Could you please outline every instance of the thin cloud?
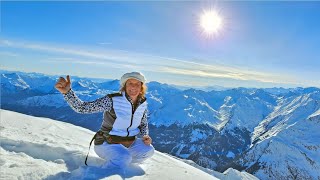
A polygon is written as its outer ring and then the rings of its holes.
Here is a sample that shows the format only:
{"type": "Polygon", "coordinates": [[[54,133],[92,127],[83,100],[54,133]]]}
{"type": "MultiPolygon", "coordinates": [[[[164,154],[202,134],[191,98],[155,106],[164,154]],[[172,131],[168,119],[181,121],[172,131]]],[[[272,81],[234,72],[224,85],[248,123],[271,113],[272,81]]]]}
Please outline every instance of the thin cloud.
{"type": "Polygon", "coordinates": [[[205,64],[192,61],[173,58],[162,57],[139,53],[131,52],[120,50],[104,50],[103,52],[92,50],[88,50],[89,48],[85,50],[78,47],[66,47],[41,44],[25,42],[20,42],[5,40],[0,40],[0,46],[29,49],[53,53],[63,54],[69,56],[78,56],[77,58],[71,57],[63,57],[50,59],[45,62],[57,63],[66,62],[77,64],[98,65],[107,66],[111,68],[121,68],[142,70],[146,69],[152,72],[156,72],[197,77],[216,78],[221,78],[245,81],[255,81],[269,83],[298,84],[297,79],[268,73],[250,71],[228,66],[221,65],[205,64]]]}
{"type": "Polygon", "coordinates": [[[226,67],[225,69],[220,68],[219,70],[215,70],[218,68],[211,65],[207,66],[207,65],[203,67],[200,66],[187,68],[171,67],[164,67],[160,70],[164,73],[178,74],[182,75],[193,76],[201,77],[216,78],[232,79],[236,80],[247,81],[256,81],[268,83],[277,83],[288,84],[286,83],[293,84],[299,84],[296,79],[293,79],[289,77],[286,77],[278,75],[264,73],[251,71],[247,71],[233,68],[226,67]]]}
{"type": "Polygon", "coordinates": [[[283,83],[297,83],[295,78],[283,75],[252,71],[242,69],[229,66],[219,65],[205,64],[191,61],[181,60],[173,58],[169,58],[159,57],[153,56],[156,58],[165,60],[171,63],[162,63],[162,65],[167,64],[171,65],[166,65],[161,68],[162,73],[163,72],[175,74],[194,76],[202,77],[221,78],[228,78],[238,80],[254,80],[262,82],[283,83]]]}
{"type": "Polygon", "coordinates": [[[3,56],[17,57],[20,56],[19,54],[11,52],[1,51],[0,50],[0,55],[3,56]]]}
{"type": "Polygon", "coordinates": [[[133,63],[134,64],[128,64],[120,63],[112,61],[91,60],[85,59],[73,58],[65,57],[58,57],[54,58],[50,58],[46,60],[42,60],[42,62],[59,64],[63,63],[67,63],[75,65],[76,64],[85,65],[100,66],[104,66],[108,68],[114,68],[118,69],[125,68],[136,68],[140,67],[133,63]]]}
{"type": "MultiPolygon", "coordinates": [[[[203,77],[220,78],[226,78],[235,80],[250,81],[255,81],[265,83],[285,84],[306,85],[306,84],[311,85],[316,85],[310,81],[301,79],[284,74],[269,73],[263,72],[259,72],[251,70],[247,70],[230,66],[206,64],[195,62],[170,58],[166,58],[171,60],[171,62],[175,62],[181,65],[171,66],[167,66],[161,69],[163,72],[183,75],[203,77]]],[[[320,84],[318,81],[316,84],[320,84]]]]}
{"type": "Polygon", "coordinates": [[[97,44],[102,45],[104,46],[105,45],[112,45],[112,43],[110,42],[101,42],[97,44]]]}
{"type": "Polygon", "coordinates": [[[92,58],[107,59],[123,59],[123,57],[114,53],[107,53],[109,54],[97,52],[80,49],[76,48],[60,47],[56,47],[43,44],[38,44],[26,42],[15,42],[7,40],[1,40],[0,42],[0,46],[4,46],[16,48],[20,48],[36,50],[42,51],[59,53],[73,55],[88,57],[92,58]]]}

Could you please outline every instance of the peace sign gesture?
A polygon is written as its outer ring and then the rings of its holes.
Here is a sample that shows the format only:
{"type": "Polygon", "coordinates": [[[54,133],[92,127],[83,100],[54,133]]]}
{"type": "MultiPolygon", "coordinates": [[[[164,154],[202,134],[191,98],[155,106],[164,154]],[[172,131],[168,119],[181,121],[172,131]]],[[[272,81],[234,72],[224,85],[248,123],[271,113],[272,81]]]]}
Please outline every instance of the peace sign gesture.
{"type": "Polygon", "coordinates": [[[67,75],[67,81],[65,78],[61,77],[59,79],[55,85],[55,88],[62,93],[65,94],[71,89],[71,84],[70,77],[71,76],[67,75]]]}

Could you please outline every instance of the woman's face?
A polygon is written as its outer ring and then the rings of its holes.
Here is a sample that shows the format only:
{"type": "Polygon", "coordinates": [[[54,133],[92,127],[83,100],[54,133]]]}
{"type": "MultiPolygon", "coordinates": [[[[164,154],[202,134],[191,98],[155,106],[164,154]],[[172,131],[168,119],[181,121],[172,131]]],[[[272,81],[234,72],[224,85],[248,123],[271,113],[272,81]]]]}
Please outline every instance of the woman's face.
{"type": "Polygon", "coordinates": [[[135,100],[137,98],[141,91],[142,87],[142,83],[139,81],[135,79],[128,79],[126,82],[126,93],[129,95],[131,99],[135,100]]]}

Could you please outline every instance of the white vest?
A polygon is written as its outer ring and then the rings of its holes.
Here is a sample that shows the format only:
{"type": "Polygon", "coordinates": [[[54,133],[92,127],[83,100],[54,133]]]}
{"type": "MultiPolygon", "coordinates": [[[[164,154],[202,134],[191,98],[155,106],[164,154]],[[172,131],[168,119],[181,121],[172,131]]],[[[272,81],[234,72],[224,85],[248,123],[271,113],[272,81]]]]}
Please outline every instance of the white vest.
{"type": "Polygon", "coordinates": [[[137,127],[141,125],[140,124],[144,113],[147,108],[147,103],[146,101],[139,105],[138,107],[133,114],[133,108],[131,104],[128,100],[125,95],[125,91],[124,93],[123,91],[122,96],[118,96],[112,97],[113,103],[113,108],[115,112],[116,116],[116,118],[111,131],[108,133],[111,135],[115,135],[124,137],[125,136],[134,136],[140,133],[140,129],[137,127]]]}

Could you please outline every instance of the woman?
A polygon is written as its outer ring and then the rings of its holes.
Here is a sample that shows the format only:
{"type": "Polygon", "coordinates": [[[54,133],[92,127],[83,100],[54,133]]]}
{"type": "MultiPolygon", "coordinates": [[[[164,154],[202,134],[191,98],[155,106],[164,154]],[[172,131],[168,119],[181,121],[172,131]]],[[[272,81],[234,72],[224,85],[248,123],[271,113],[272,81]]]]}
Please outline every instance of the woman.
{"type": "Polygon", "coordinates": [[[66,80],[61,76],[55,86],[55,88],[61,92],[66,100],[73,110],[79,113],[90,113],[103,112],[103,119],[100,130],[94,135],[95,143],[94,149],[97,155],[107,162],[102,166],[105,168],[113,167],[124,168],[131,163],[139,163],[151,157],[154,152],[154,148],[151,144],[152,140],[148,134],[147,111],[147,104],[145,96],[146,91],[145,78],[143,74],[138,72],[132,72],[122,75],[120,82],[121,88],[119,93],[109,94],[103,97],[90,102],[83,102],[77,97],[71,88],[71,83],[69,75],[68,75],[66,80]],[[136,137],[139,133],[142,137],[142,139],[136,137]]]}

